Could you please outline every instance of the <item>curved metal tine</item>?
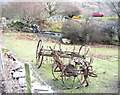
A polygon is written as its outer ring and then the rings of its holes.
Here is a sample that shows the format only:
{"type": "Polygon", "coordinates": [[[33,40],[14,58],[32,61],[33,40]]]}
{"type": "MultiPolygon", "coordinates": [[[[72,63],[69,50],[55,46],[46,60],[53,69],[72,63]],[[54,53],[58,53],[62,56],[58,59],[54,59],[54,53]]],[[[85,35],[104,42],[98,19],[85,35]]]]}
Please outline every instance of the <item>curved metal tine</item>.
{"type": "Polygon", "coordinates": [[[63,80],[64,76],[62,72],[61,73],[62,83],[65,84],[64,79],[63,80]]]}
{"type": "Polygon", "coordinates": [[[49,46],[50,49],[53,53],[53,50],[51,46],[49,46]]]}
{"type": "Polygon", "coordinates": [[[41,64],[37,67],[40,68],[41,67],[43,60],[44,56],[42,56],[40,63],[41,64]]]}
{"type": "MultiPolygon", "coordinates": [[[[40,61],[40,65],[37,67],[40,68],[41,67],[44,57],[45,56],[41,55],[42,57],[40,61]]],[[[44,54],[44,50],[42,45],[41,51],[43,48],[43,52],[44,54]]]]}
{"type": "Polygon", "coordinates": [[[54,74],[54,72],[57,67],[57,65],[54,70],[54,68],[55,62],[52,66],[52,74],[54,78],[56,78],[54,74]]]}
{"type": "Polygon", "coordinates": [[[41,41],[41,38],[38,42],[36,52],[36,58],[37,60],[38,50],[39,46],[41,41]]]}
{"type": "Polygon", "coordinates": [[[40,53],[43,47],[43,45],[38,53],[38,55],[36,59],[36,63],[37,65],[40,60],[40,55],[41,57],[40,53]]]}
{"type": "Polygon", "coordinates": [[[85,66],[88,67],[89,62],[85,60],[83,60],[85,66]],[[87,63],[88,63],[88,64],[87,65],[87,63]]]}
{"type": "Polygon", "coordinates": [[[84,80],[81,84],[83,85],[86,81],[87,85],[85,86],[88,86],[89,85],[87,80],[88,78],[88,69],[86,67],[85,71],[84,80]]]}
{"type": "Polygon", "coordinates": [[[98,77],[96,76],[98,75],[93,72],[89,72],[89,74],[88,75],[92,77],[98,77]]]}
{"type": "Polygon", "coordinates": [[[82,83],[80,84],[83,85],[86,81],[88,84],[87,79],[84,75],[84,79],[82,83]]]}
{"type": "Polygon", "coordinates": [[[86,46],[84,46],[84,57],[86,53],[86,46]]]}
{"type": "Polygon", "coordinates": [[[82,45],[79,49],[79,53],[78,51],[79,55],[81,53],[81,49],[82,49],[84,45],[82,45]]]}
{"type": "Polygon", "coordinates": [[[90,57],[90,65],[92,66],[93,61],[93,57],[90,57]]]}
{"type": "Polygon", "coordinates": [[[87,66],[93,66],[91,64],[93,63],[93,59],[94,58],[90,57],[90,61],[88,61],[84,59],[83,61],[86,65],[87,63],[87,66]]]}
{"type": "Polygon", "coordinates": [[[88,47],[87,45],[88,48],[85,54],[83,55],[86,56],[87,55],[90,49],[89,45],[88,47]]]}
{"type": "Polygon", "coordinates": [[[64,78],[63,80],[64,75],[64,72],[66,68],[66,66],[62,69],[61,73],[62,81],[64,85],[64,78]]]}
{"type": "Polygon", "coordinates": [[[93,59],[94,58],[90,57],[90,62],[86,61],[88,63],[88,67],[89,66],[92,68],[89,70],[93,71],[92,65],[93,61],[93,59]]]}
{"type": "Polygon", "coordinates": [[[36,59],[36,65],[37,65],[40,59],[40,55],[38,55],[38,59],[36,59]]]}
{"type": "Polygon", "coordinates": [[[93,63],[93,57],[90,57],[90,63],[93,63]]]}

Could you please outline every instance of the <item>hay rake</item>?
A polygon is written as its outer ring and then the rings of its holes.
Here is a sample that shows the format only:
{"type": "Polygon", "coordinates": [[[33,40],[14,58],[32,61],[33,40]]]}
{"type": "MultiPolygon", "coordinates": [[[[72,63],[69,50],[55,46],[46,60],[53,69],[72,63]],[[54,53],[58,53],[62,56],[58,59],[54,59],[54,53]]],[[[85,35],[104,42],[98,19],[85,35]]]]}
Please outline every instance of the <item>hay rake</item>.
{"type": "Polygon", "coordinates": [[[97,77],[97,75],[93,72],[92,65],[93,61],[90,57],[88,62],[87,56],[88,52],[89,52],[90,48],[89,46],[83,46],[85,45],[80,46],[77,50],[79,51],[75,51],[75,46],[74,46],[72,51],[68,50],[62,50],[61,45],[62,44],[55,44],[53,47],[53,48],[49,45],[47,46],[45,47],[42,40],[39,40],[37,45],[36,54],[36,63],[39,64],[38,67],[39,69],[43,63],[44,58],[45,56],[47,57],[51,57],[53,58],[52,73],[53,76],[55,80],[61,80],[64,85],[68,88],[73,88],[74,86],[78,88],[81,87],[79,86],[85,84],[87,86],[89,85],[88,81],[88,77],[90,76],[93,77],[97,77]],[[61,58],[65,58],[65,61],[61,59],[61,58]],[[47,47],[47,49],[45,48],[47,47]],[[57,50],[56,48],[57,46],[57,50]]]}

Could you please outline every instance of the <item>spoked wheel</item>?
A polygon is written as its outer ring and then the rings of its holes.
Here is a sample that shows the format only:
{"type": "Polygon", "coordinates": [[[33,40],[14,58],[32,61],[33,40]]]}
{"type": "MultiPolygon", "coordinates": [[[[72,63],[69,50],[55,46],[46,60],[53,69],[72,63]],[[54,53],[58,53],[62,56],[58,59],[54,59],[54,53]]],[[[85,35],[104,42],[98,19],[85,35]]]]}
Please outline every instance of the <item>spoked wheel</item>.
{"type": "Polygon", "coordinates": [[[69,75],[65,75],[63,72],[65,71],[60,70],[58,66],[56,66],[58,65],[54,63],[52,67],[52,74],[55,80],[59,80],[60,81],[61,80],[65,87],[69,89],[73,89],[72,88],[80,85],[80,80],[76,74],[75,76],[69,75]]]}
{"type": "Polygon", "coordinates": [[[60,80],[61,72],[61,71],[57,65],[57,64],[54,63],[52,66],[52,74],[55,80],[60,80]]]}
{"type": "Polygon", "coordinates": [[[70,64],[66,66],[64,70],[63,72],[62,70],[61,79],[62,77],[62,82],[66,88],[71,89],[76,87],[80,85],[80,80],[77,73],[78,73],[77,68],[75,67],[71,64],[70,64]]]}
{"type": "Polygon", "coordinates": [[[42,40],[39,40],[38,44],[37,44],[37,49],[36,49],[36,63],[38,65],[38,68],[40,68],[42,64],[42,61],[43,61],[43,56],[42,56],[42,53],[43,53],[43,45],[42,45],[42,40]],[[39,63],[40,63],[40,64],[39,63]],[[39,65],[38,64],[39,64],[39,65]]]}

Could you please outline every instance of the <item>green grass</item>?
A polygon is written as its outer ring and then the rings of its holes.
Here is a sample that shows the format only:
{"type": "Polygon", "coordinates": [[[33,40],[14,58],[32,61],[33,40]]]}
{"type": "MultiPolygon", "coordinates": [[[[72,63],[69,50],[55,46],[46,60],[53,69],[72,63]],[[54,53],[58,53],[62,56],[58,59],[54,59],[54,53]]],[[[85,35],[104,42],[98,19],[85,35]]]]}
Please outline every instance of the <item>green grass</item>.
{"type": "MultiPolygon", "coordinates": [[[[18,57],[18,58],[30,61],[33,60],[35,61],[35,50],[36,52],[35,48],[37,44],[35,41],[30,41],[24,40],[14,39],[7,36],[6,36],[1,39],[5,41],[5,45],[8,49],[9,47],[11,51],[14,52],[15,52],[15,53],[18,57]]],[[[10,35],[16,35],[16,33],[10,33],[10,35]]],[[[29,35],[33,35],[31,34],[26,34],[29,35]]],[[[20,33],[17,34],[20,35],[20,33]]]]}
{"type": "Polygon", "coordinates": [[[95,17],[91,19],[94,19],[104,21],[109,21],[118,19],[118,17],[116,16],[112,16],[114,17],[95,17]]]}
{"type": "Polygon", "coordinates": [[[107,48],[92,48],[91,51],[92,54],[97,54],[98,56],[98,54],[103,56],[112,55],[118,55],[118,50],[117,49],[107,48]]]}
{"type": "Polygon", "coordinates": [[[53,81],[53,77],[51,73],[52,73],[51,68],[51,64],[53,63],[47,62],[44,64],[43,64],[41,68],[42,72],[43,73],[39,73],[43,75],[44,75],[45,80],[51,85],[54,85],[52,86],[56,91],[56,87],[57,89],[61,89],[62,92],[69,93],[116,93],[117,89],[116,86],[117,86],[118,76],[115,75],[118,74],[118,61],[116,60],[111,61],[98,59],[94,59],[94,63],[93,68],[96,72],[98,76],[97,78],[90,77],[89,79],[91,82],[89,86],[87,87],[82,86],[78,89],[68,89],[70,90],[65,89],[65,87],[62,83],[61,81],[53,81]]]}
{"type": "Polygon", "coordinates": [[[52,24],[47,28],[44,29],[44,31],[52,31],[59,32],[63,32],[61,30],[62,24],[60,23],[61,24],[58,23],[54,24],[50,23],[52,24]]]}
{"type": "MultiPolygon", "coordinates": [[[[112,16],[114,17],[89,17],[89,19],[93,19],[103,21],[109,21],[118,19],[118,17],[116,16],[112,16]]],[[[86,21],[86,18],[79,18],[81,19],[77,19],[81,22],[84,21],[82,22],[86,21]]]]}
{"type": "MultiPolygon", "coordinates": [[[[97,74],[99,76],[96,78],[90,78],[91,83],[90,84],[88,87],[80,86],[80,88],[78,89],[69,89],[69,90],[65,88],[61,81],[54,81],[53,79],[52,72],[52,68],[51,68],[53,63],[50,58],[45,57],[45,59],[49,59],[48,60],[43,62],[44,63],[40,69],[38,69],[35,67],[41,77],[50,85],[52,85],[52,89],[57,90],[58,90],[59,88],[60,92],[71,93],[117,93],[117,87],[116,89],[118,78],[118,60],[117,58],[113,58],[115,54],[117,57],[118,55],[118,51],[117,49],[107,48],[100,48],[90,47],[92,48],[90,53],[88,54],[91,55],[102,55],[103,57],[106,56],[111,56],[110,58],[106,60],[102,60],[98,58],[94,58],[94,61],[93,68],[97,74]]],[[[3,45],[9,48],[16,53],[17,57],[23,60],[28,60],[29,62],[32,60],[34,61],[33,63],[35,63],[35,53],[36,51],[37,41],[32,41],[21,39],[10,38],[12,37],[10,36],[5,36],[2,38],[0,38],[0,40],[2,40],[6,43],[3,45]]],[[[62,45],[61,48],[65,51],[67,47],[68,49],[68,51],[72,51],[74,47],[75,46],[70,45],[62,45]]],[[[55,43],[49,42],[44,42],[44,48],[47,48],[48,45],[52,47],[56,44],[55,43]]],[[[75,45],[76,49],[75,51],[78,51],[79,47],[80,46],[76,46],[75,45]]],[[[20,35],[22,34],[12,33],[10,34],[13,35],[20,35]]],[[[24,35],[34,35],[29,33],[24,35]]],[[[57,46],[56,48],[57,50],[59,46],[57,46]]],[[[34,64],[32,65],[36,66],[34,64]]]]}

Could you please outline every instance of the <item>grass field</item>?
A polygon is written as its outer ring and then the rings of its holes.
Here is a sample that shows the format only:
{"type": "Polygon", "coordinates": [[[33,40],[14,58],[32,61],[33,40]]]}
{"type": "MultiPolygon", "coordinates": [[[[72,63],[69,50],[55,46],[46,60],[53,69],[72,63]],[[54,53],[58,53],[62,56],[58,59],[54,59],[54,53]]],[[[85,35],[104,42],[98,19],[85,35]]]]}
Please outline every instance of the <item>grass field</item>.
{"type": "MultiPolygon", "coordinates": [[[[44,61],[44,63],[40,69],[34,68],[38,71],[39,75],[41,75],[48,84],[52,86],[52,90],[53,89],[59,92],[70,93],[117,93],[118,89],[117,87],[118,83],[118,49],[114,48],[101,47],[97,47],[91,46],[91,50],[88,55],[94,57],[93,68],[97,74],[99,76],[96,78],[89,78],[91,82],[89,86],[87,87],[82,86],[78,89],[69,89],[69,90],[65,88],[61,81],[54,81],[51,73],[51,69],[52,63],[48,57],[48,61],[44,61]]],[[[35,40],[25,39],[23,38],[21,39],[16,37],[16,35],[22,35],[19,33],[10,33],[10,35],[3,35],[0,39],[1,40],[3,41],[3,45],[8,48],[21,60],[26,60],[30,62],[32,61],[33,62],[33,66],[35,66],[35,55],[37,43],[39,41],[35,40]]],[[[68,49],[69,50],[73,50],[74,47],[71,45],[62,45],[62,49],[65,50],[67,47],[68,49]]],[[[54,43],[45,41],[44,43],[44,47],[48,46],[47,45],[53,46],[56,44],[54,43]]],[[[32,37],[34,39],[34,34],[30,34],[30,33],[28,34],[22,34],[23,37],[23,35],[32,37]]],[[[78,50],[79,46],[74,46],[76,47],[76,51],[78,50]]]]}

